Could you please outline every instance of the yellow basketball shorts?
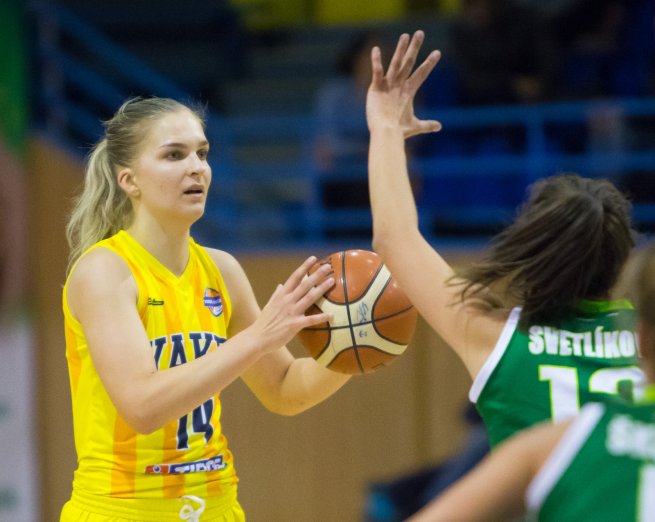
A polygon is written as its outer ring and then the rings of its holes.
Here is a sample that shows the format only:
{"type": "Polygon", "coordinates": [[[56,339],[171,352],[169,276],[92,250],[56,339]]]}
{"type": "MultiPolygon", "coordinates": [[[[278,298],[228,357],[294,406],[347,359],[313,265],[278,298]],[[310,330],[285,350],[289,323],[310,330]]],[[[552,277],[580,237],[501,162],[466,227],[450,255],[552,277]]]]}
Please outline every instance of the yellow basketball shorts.
{"type": "Polygon", "coordinates": [[[182,521],[191,522],[245,522],[245,515],[236,497],[236,492],[228,497],[212,498],[201,499],[193,496],[187,496],[176,499],[123,499],[93,496],[79,491],[74,491],[72,497],[64,506],[61,513],[60,522],[178,522],[182,521]]]}

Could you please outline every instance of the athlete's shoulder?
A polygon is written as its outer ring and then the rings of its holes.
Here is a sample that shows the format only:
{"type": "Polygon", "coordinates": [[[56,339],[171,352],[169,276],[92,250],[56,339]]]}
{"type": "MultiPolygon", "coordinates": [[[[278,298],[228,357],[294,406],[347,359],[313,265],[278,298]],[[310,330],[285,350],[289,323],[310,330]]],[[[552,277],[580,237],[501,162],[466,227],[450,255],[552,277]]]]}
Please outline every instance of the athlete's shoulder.
{"type": "Polygon", "coordinates": [[[223,276],[229,276],[237,272],[241,272],[242,268],[237,259],[231,254],[223,250],[221,250],[204,246],[202,249],[206,252],[216,265],[223,276]]]}
{"type": "Polygon", "coordinates": [[[64,291],[71,312],[75,315],[74,311],[80,304],[90,300],[102,300],[111,298],[120,290],[136,292],[133,275],[125,260],[117,253],[105,247],[99,246],[86,251],[75,264],[68,277],[64,291]]]}
{"type": "Polygon", "coordinates": [[[69,279],[77,278],[96,277],[101,274],[105,280],[110,279],[114,276],[124,276],[131,273],[129,267],[125,261],[118,253],[101,242],[85,252],[76,262],[71,271],[69,279]]]}

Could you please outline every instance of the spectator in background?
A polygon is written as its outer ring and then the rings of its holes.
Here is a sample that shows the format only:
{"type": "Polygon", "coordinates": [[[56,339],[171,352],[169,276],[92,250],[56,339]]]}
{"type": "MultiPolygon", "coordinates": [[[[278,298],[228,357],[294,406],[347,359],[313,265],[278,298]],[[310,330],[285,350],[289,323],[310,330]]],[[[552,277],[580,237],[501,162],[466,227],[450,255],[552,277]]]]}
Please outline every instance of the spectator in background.
{"type": "Polygon", "coordinates": [[[540,15],[551,29],[554,37],[559,45],[565,48],[582,44],[605,45],[613,43],[617,27],[621,25],[623,8],[625,7],[623,0],[571,0],[563,2],[545,3],[533,0],[532,1],[522,0],[523,4],[530,4],[540,15]]]}
{"type": "Polygon", "coordinates": [[[557,57],[551,38],[540,18],[532,10],[511,0],[463,0],[461,9],[452,24],[450,35],[455,66],[460,77],[463,103],[470,105],[505,103],[526,103],[543,101],[550,98],[557,57]]]}
{"type": "Polygon", "coordinates": [[[373,46],[381,45],[382,37],[374,33],[362,32],[357,33],[338,59],[336,76],[321,87],[317,93],[315,110],[316,124],[313,154],[320,181],[322,204],[328,207],[369,207],[367,179],[368,133],[365,115],[366,94],[371,78],[370,53],[373,46]],[[351,179],[336,178],[337,174],[351,173],[351,179]]]}
{"type": "Polygon", "coordinates": [[[516,0],[530,7],[543,21],[560,51],[562,61],[557,80],[557,97],[574,98],[587,98],[591,96],[632,96],[647,95],[652,87],[653,54],[655,50],[654,28],[655,4],[650,0],[550,0],[546,1],[532,0],[516,0]]]}
{"type": "Polygon", "coordinates": [[[592,2],[583,0],[572,4],[566,9],[551,14],[545,19],[551,28],[556,42],[562,53],[562,62],[558,77],[556,94],[558,98],[577,99],[615,95],[613,72],[620,57],[620,51],[623,29],[626,23],[627,9],[623,2],[616,0],[600,0],[592,2]]]}
{"type": "MultiPolygon", "coordinates": [[[[450,22],[448,38],[450,53],[447,59],[426,82],[425,89],[419,96],[427,107],[439,109],[445,101],[458,106],[537,103],[550,100],[553,90],[553,81],[558,60],[557,50],[541,19],[532,8],[519,4],[517,0],[461,0],[460,8],[450,22]]],[[[488,236],[498,231],[498,225],[485,218],[474,218],[465,224],[449,215],[450,208],[466,206],[475,209],[475,215],[488,209],[506,208],[508,212],[521,202],[526,187],[524,176],[508,170],[493,178],[483,174],[467,173],[466,177],[453,176],[442,172],[425,178],[417,198],[417,204],[432,213],[431,226],[436,235],[463,234],[488,236]]],[[[461,157],[474,158],[483,162],[510,154],[518,154],[524,152],[527,138],[524,127],[514,124],[449,129],[441,141],[424,137],[418,140],[419,154],[429,157],[461,157]]]]}

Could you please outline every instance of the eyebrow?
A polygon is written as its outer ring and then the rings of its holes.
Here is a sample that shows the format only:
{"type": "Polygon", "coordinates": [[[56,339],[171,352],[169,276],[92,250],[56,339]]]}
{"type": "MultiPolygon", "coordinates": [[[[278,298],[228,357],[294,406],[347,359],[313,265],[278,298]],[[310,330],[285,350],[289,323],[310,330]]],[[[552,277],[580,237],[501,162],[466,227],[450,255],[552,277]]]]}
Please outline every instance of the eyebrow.
{"type": "MultiPolygon", "coordinates": [[[[169,143],[166,143],[160,146],[160,148],[187,148],[187,144],[183,143],[173,142],[169,143]]],[[[203,140],[197,144],[201,147],[210,145],[209,144],[208,140],[203,140]]]]}

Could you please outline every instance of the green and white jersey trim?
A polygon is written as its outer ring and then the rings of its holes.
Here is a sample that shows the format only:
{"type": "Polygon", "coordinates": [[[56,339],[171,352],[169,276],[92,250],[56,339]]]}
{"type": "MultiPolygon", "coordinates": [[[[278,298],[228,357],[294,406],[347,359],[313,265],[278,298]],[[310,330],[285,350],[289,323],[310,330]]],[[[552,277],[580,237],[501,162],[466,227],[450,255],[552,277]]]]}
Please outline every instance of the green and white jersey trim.
{"type": "Polygon", "coordinates": [[[583,407],[578,417],[573,421],[571,425],[531,482],[526,491],[526,506],[528,513],[533,514],[539,511],[545,500],[571,463],[605,412],[605,405],[598,403],[589,403],[583,407]]]}
{"type": "Polygon", "coordinates": [[[475,378],[469,392],[469,398],[471,402],[476,403],[488,380],[503,356],[518,326],[522,307],[514,307],[511,311],[501,334],[494,348],[481,369],[475,378]]]}

